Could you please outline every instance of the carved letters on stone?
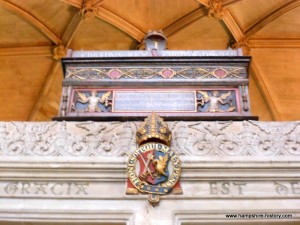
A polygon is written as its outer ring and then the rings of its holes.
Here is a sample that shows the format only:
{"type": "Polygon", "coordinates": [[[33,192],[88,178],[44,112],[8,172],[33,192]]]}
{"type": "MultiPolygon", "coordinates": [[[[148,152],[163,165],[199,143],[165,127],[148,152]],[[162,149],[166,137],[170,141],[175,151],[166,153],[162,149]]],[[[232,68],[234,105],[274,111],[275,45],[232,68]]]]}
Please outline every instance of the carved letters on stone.
{"type": "MultiPolygon", "coordinates": [[[[191,196],[194,198],[247,198],[270,198],[268,197],[276,198],[293,197],[300,198],[300,181],[296,180],[286,181],[271,181],[233,180],[213,180],[211,181],[200,181],[196,183],[189,184],[185,184],[183,188],[186,194],[182,198],[191,196]]],[[[83,198],[89,196],[95,198],[103,196],[103,192],[101,182],[64,181],[7,181],[9,182],[2,181],[0,184],[0,197],[11,196],[19,197],[28,196],[35,196],[39,198],[49,197],[52,198],[58,198],[66,196],[72,196],[75,198],[83,198]]],[[[120,184],[123,188],[123,184],[120,184]]]]}
{"type": "Polygon", "coordinates": [[[5,193],[9,195],[52,195],[56,196],[63,195],[88,195],[87,187],[88,188],[90,183],[86,182],[33,182],[21,181],[23,182],[10,182],[5,185],[4,188],[5,193]]]}
{"type": "Polygon", "coordinates": [[[240,195],[244,195],[242,191],[246,188],[247,184],[246,182],[240,182],[234,181],[236,182],[228,181],[221,181],[223,182],[211,181],[213,182],[209,182],[210,186],[210,195],[232,195],[232,194],[240,196],[240,195]]]}
{"type": "Polygon", "coordinates": [[[275,181],[274,184],[276,192],[278,195],[282,195],[285,196],[290,194],[293,195],[300,195],[300,182],[295,181],[289,182],[281,182],[275,181]]]}

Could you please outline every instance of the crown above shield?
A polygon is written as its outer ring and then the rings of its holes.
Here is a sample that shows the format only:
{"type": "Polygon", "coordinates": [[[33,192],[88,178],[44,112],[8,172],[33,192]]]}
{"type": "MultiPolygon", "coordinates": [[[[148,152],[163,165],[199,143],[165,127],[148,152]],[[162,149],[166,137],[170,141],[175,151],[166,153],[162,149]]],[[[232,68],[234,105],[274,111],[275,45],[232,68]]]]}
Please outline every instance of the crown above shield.
{"type": "Polygon", "coordinates": [[[171,132],[168,127],[168,126],[159,115],[153,112],[144,120],[144,122],[138,130],[136,134],[137,141],[138,145],[145,144],[143,143],[152,141],[155,142],[159,142],[167,145],[170,146],[170,144],[172,136],[171,132]]]}

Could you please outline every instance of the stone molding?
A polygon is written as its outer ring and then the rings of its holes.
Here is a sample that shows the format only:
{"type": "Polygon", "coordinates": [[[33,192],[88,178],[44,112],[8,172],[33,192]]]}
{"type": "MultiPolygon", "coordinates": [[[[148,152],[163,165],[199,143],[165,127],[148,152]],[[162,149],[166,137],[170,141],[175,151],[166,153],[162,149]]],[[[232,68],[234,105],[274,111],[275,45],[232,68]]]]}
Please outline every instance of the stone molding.
{"type": "MultiPolygon", "coordinates": [[[[125,158],[129,155],[136,149],[135,136],[137,128],[142,123],[138,122],[43,122],[39,123],[23,122],[0,122],[0,157],[16,156],[29,157],[27,156],[46,157],[66,157],[118,157],[125,158]]],[[[167,122],[173,134],[172,148],[179,156],[204,157],[212,159],[216,159],[221,157],[236,158],[243,157],[248,159],[255,158],[255,159],[269,157],[280,159],[284,156],[296,157],[300,157],[300,122],[260,122],[254,121],[232,122],[167,122]]]]}
{"type": "MultiPolygon", "coordinates": [[[[188,51],[172,50],[158,50],[157,52],[158,56],[168,57],[169,56],[242,56],[242,52],[240,48],[235,50],[192,50],[188,51]]],[[[151,57],[153,56],[151,52],[151,51],[146,50],[140,51],[142,50],[132,50],[128,51],[125,50],[121,51],[72,51],[72,53],[71,57],[92,57],[90,58],[97,57],[151,57]]]]}
{"type": "MultiPolygon", "coordinates": [[[[281,210],[248,210],[246,214],[244,210],[235,210],[234,211],[226,209],[228,210],[208,211],[210,210],[193,211],[193,212],[185,210],[180,210],[173,212],[173,224],[175,225],[190,224],[188,223],[202,225],[214,223],[212,224],[236,224],[236,225],[245,223],[245,219],[241,219],[236,218],[234,219],[230,219],[226,218],[226,215],[235,214],[246,215],[250,215],[270,214],[268,215],[275,214],[281,214],[284,212],[281,210]]],[[[267,223],[270,224],[274,224],[264,219],[255,219],[254,221],[248,218],[249,225],[252,221],[253,224],[263,224],[267,223]]],[[[300,210],[296,210],[292,212],[293,220],[300,220],[300,210]]],[[[273,221],[275,225],[277,223],[273,221]]],[[[281,219],[282,223],[285,223],[282,221],[281,219]]]]}
{"type": "MultiPolygon", "coordinates": [[[[183,191],[182,195],[170,194],[162,197],[158,207],[152,207],[147,200],[148,196],[143,194],[129,195],[125,193],[127,176],[126,172],[128,157],[137,147],[135,140],[136,131],[142,122],[44,122],[40,123],[22,122],[0,122],[0,224],[8,224],[12,222],[28,224],[69,223],[96,224],[144,224],[148,225],[159,224],[169,225],[174,224],[211,224],[224,223],[243,224],[250,219],[227,219],[226,214],[291,214],[292,218],[283,220],[296,223],[300,221],[300,178],[299,174],[300,164],[300,122],[258,122],[254,121],[234,122],[167,122],[173,135],[172,148],[178,154],[182,164],[181,184],[183,191]]],[[[281,220],[265,219],[255,219],[250,222],[277,224],[281,220]]]]}
{"type": "MultiPolygon", "coordinates": [[[[130,225],[135,224],[134,217],[135,216],[133,211],[127,210],[82,210],[74,212],[65,210],[59,210],[47,209],[49,210],[41,209],[36,210],[27,210],[24,212],[22,212],[22,219],[18,220],[23,224],[31,224],[35,221],[39,221],[38,223],[44,224],[42,223],[51,224],[54,220],[56,223],[69,224],[78,224],[79,221],[81,225],[82,224],[91,225],[96,223],[99,224],[115,224],[117,225],[126,224],[130,225]]],[[[7,221],[16,221],[16,218],[19,218],[20,212],[13,210],[4,210],[6,211],[0,209],[0,224],[3,217],[7,221]]]]}

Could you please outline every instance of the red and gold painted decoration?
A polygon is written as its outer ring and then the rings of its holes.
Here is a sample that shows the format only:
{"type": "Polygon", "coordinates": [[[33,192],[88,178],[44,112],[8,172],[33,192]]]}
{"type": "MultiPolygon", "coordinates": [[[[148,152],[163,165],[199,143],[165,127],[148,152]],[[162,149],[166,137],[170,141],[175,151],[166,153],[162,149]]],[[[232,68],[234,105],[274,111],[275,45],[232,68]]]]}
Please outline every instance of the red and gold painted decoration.
{"type": "Polygon", "coordinates": [[[229,66],[225,67],[216,67],[212,66],[210,67],[184,67],[162,68],[158,67],[140,68],[139,67],[133,68],[68,68],[66,71],[66,79],[69,80],[121,80],[136,79],[140,80],[151,79],[174,79],[178,80],[195,79],[203,80],[210,79],[230,79],[235,78],[239,79],[243,78],[243,73],[245,72],[243,67],[233,67],[229,66]]]}
{"type": "MultiPolygon", "coordinates": [[[[85,58],[68,58],[62,59],[64,75],[63,90],[59,115],[55,120],[77,120],[80,116],[80,120],[90,120],[109,121],[114,120],[123,121],[144,119],[150,113],[155,111],[168,120],[257,120],[257,117],[251,115],[248,85],[248,72],[250,57],[209,57],[191,56],[173,57],[166,57],[105,57],[89,59],[85,58]]],[[[154,47],[149,50],[157,50],[155,44],[159,35],[155,35],[149,39],[154,47]]]]}
{"type": "Polygon", "coordinates": [[[107,74],[108,74],[108,76],[112,79],[119,79],[122,75],[122,71],[121,71],[118,69],[112,69],[110,70],[109,70],[107,74]]]}
{"type": "Polygon", "coordinates": [[[168,79],[172,78],[175,74],[176,74],[174,70],[167,68],[163,69],[160,71],[160,74],[163,78],[168,79]]]}
{"type": "Polygon", "coordinates": [[[228,71],[222,68],[218,68],[214,70],[213,70],[212,74],[217,78],[221,78],[220,79],[224,78],[228,75],[228,71]]]}
{"type": "Polygon", "coordinates": [[[176,194],[181,194],[182,190],[180,186],[179,179],[181,172],[181,163],[179,158],[174,151],[170,149],[171,136],[171,132],[166,124],[161,117],[154,113],[152,113],[144,122],[137,132],[137,143],[139,144],[139,148],[129,157],[128,168],[128,173],[127,194],[149,193],[149,197],[148,199],[151,204],[156,205],[159,201],[159,196],[171,193],[176,194]]]}

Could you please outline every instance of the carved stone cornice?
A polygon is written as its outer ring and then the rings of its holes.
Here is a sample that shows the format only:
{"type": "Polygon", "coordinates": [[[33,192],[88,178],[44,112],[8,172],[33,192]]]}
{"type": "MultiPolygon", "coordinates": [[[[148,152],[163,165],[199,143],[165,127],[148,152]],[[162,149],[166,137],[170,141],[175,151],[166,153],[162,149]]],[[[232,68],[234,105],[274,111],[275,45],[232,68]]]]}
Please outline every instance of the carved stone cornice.
{"type": "MultiPolygon", "coordinates": [[[[123,157],[129,154],[136,149],[135,136],[137,129],[141,124],[141,122],[61,122],[27,123],[17,122],[2,122],[0,125],[0,158],[5,156],[18,157],[26,157],[30,156],[41,157],[55,156],[58,157],[123,157]]],[[[292,157],[295,159],[300,158],[300,121],[296,122],[253,122],[255,121],[233,122],[168,122],[168,126],[172,132],[173,136],[171,148],[180,156],[193,157],[204,157],[213,160],[223,158],[239,160],[241,157],[249,159],[282,160],[282,156],[292,157]]]]}

